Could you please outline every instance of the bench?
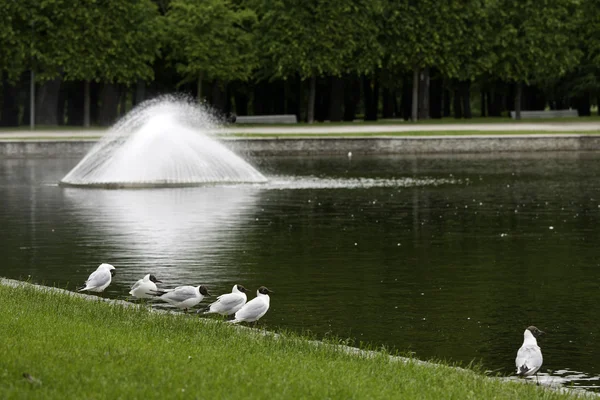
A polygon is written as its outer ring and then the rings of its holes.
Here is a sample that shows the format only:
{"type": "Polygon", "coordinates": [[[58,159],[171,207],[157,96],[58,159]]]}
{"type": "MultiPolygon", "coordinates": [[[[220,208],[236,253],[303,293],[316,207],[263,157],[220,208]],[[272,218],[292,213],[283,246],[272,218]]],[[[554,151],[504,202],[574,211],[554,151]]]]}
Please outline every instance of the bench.
{"type": "Polygon", "coordinates": [[[236,116],[235,123],[238,124],[293,124],[297,123],[297,118],[295,114],[289,115],[265,115],[243,116],[236,116]]]}
{"type": "MultiPolygon", "coordinates": [[[[563,110],[549,110],[527,111],[521,111],[521,118],[551,118],[574,117],[578,117],[578,111],[571,109],[567,109],[563,110]]],[[[512,119],[516,119],[516,112],[511,110],[510,114],[512,119]]]]}

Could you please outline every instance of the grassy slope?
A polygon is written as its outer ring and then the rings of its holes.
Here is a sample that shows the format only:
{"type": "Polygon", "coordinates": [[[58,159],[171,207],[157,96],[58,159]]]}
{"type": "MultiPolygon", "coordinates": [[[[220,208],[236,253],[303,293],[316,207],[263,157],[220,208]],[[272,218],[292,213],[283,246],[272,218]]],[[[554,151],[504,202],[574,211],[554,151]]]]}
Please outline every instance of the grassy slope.
{"type": "Polygon", "coordinates": [[[407,364],[392,361],[384,354],[369,358],[348,354],[333,346],[317,346],[288,333],[278,337],[260,335],[222,323],[203,323],[195,316],[150,313],[144,309],[132,309],[100,302],[91,302],[64,294],[43,292],[28,287],[13,288],[0,285],[0,398],[34,398],[55,399],[78,398],[190,398],[209,399],[232,398],[323,398],[356,399],[425,398],[490,399],[495,398],[560,399],[568,396],[532,385],[491,379],[471,371],[458,370],[439,365],[425,366],[411,362],[407,364]],[[40,380],[41,384],[31,383],[21,376],[25,371],[40,380]]]}

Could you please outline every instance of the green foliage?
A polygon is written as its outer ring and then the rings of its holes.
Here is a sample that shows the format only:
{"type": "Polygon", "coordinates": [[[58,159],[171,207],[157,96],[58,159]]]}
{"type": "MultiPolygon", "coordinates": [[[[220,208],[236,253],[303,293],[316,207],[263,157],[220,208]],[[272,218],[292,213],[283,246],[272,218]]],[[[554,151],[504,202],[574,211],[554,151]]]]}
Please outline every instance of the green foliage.
{"type": "Polygon", "coordinates": [[[153,76],[152,63],[158,52],[162,26],[156,5],[149,0],[137,0],[125,2],[117,0],[99,2],[95,0],[79,0],[79,6],[69,9],[68,16],[70,23],[60,31],[67,46],[65,50],[67,56],[63,66],[66,79],[77,80],[92,80],[123,83],[131,83],[139,79],[151,80],[153,76]]]}
{"type": "Polygon", "coordinates": [[[169,56],[176,64],[177,71],[189,80],[194,80],[201,76],[209,80],[217,79],[226,81],[237,80],[247,80],[251,75],[256,64],[256,58],[253,28],[256,22],[256,15],[252,10],[239,6],[228,0],[173,0],[167,13],[167,25],[165,41],[169,49],[169,56]]]}
{"type": "Polygon", "coordinates": [[[580,0],[524,0],[516,2],[509,0],[498,0],[493,3],[491,15],[494,34],[494,45],[492,49],[491,56],[495,59],[494,74],[507,81],[528,83],[534,81],[546,80],[552,77],[559,77],[565,74],[577,64],[581,55],[574,35],[580,19],[578,11],[580,0]]]}
{"type": "Polygon", "coordinates": [[[379,1],[355,0],[309,0],[300,2],[292,0],[264,0],[255,2],[260,19],[257,29],[257,38],[259,51],[262,57],[262,66],[265,75],[285,79],[299,73],[302,78],[326,75],[338,75],[351,72],[363,73],[373,71],[380,62],[382,51],[378,38],[380,28],[376,22],[383,11],[379,1]]]}

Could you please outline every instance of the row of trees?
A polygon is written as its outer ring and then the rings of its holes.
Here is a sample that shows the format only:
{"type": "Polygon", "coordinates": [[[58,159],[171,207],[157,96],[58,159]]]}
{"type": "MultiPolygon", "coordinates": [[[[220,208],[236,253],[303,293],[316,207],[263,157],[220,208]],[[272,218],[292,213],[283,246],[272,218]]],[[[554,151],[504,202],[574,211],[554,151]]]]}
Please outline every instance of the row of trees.
{"type": "Polygon", "coordinates": [[[500,115],[509,109],[532,109],[576,107],[582,115],[588,115],[600,89],[600,8],[594,0],[265,0],[0,0],[0,68],[2,79],[0,125],[28,123],[28,81],[34,72],[36,87],[36,120],[42,124],[108,124],[141,100],[162,93],[183,91],[205,100],[224,113],[251,114],[294,113],[306,120],[352,120],[361,114],[367,121],[383,117],[420,119],[448,115],[470,118],[475,102],[482,115],[500,115]]]}

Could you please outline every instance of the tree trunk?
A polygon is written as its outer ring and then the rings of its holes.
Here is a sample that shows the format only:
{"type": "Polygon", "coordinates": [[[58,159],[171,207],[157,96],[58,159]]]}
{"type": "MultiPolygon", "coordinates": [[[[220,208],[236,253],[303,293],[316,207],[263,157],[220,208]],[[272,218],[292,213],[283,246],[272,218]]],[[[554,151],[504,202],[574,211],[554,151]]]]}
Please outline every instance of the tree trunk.
{"type": "Polygon", "coordinates": [[[359,103],[360,99],[360,81],[354,76],[350,76],[345,79],[345,88],[344,115],[344,121],[353,121],[356,117],[357,104],[359,103]]]}
{"type": "Polygon", "coordinates": [[[521,104],[522,90],[522,86],[521,82],[517,82],[516,86],[515,103],[515,119],[520,121],[521,117],[521,104]]]}
{"type": "Polygon", "coordinates": [[[0,126],[7,127],[15,127],[19,125],[19,106],[17,102],[19,90],[18,84],[9,84],[7,73],[2,73],[2,96],[0,97],[3,101],[1,102],[2,106],[0,113],[0,126]]]}
{"type": "Polygon", "coordinates": [[[382,118],[386,119],[393,118],[395,113],[395,106],[394,102],[395,92],[394,90],[387,88],[382,89],[382,98],[383,102],[382,109],[382,118]]]}
{"type": "Polygon", "coordinates": [[[202,102],[203,104],[203,95],[202,91],[203,89],[202,85],[203,83],[203,79],[204,73],[200,73],[198,77],[197,84],[197,103],[201,104],[202,102]]]}
{"type": "Polygon", "coordinates": [[[315,99],[315,107],[314,116],[315,120],[322,122],[330,118],[329,117],[330,100],[331,84],[330,80],[327,76],[327,78],[318,79],[317,81],[315,99]]]}
{"type": "Polygon", "coordinates": [[[338,122],[342,120],[343,116],[344,89],[344,82],[342,78],[333,76],[331,79],[331,93],[330,100],[329,117],[330,121],[334,122],[338,122]]]}
{"type": "Polygon", "coordinates": [[[84,102],[84,83],[81,81],[72,81],[64,84],[66,91],[65,90],[66,98],[66,124],[70,126],[83,126],[84,102]]]}
{"type": "Polygon", "coordinates": [[[418,112],[420,120],[424,120],[429,119],[429,107],[430,75],[430,71],[429,67],[425,67],[427,68],[422,69],[419,75],[419,108],[418,112]]]}
{"type": "Polygon", "coordinates": [[[482,117],[486,117],[487,115],[487,103],[488,95],[486,91],[481,89],[480,94],[480,116],[482,117]]]}
{"type": "Polygon", "coordinates": [[[312,76],[310,79],[309,84],[310,84],[309,89],[309,94],[307,110],[307,122],[311,125],[314,121],[314,112],[316,92],[316,76],[312,76]]]}
{"type": "Polygon", "coordinates": [[[377,120],[377,116],[379,95],[379,86],[377,78],[372,79],[366,76],[363,76],[364,109],[364,121],[373,121],[377,120]]]}
{"type": "Polygon", "coordinates": [[[411,77],[408,73],[403,76],[402,82],[401,103],[400,105],[402,118],[406,121],[411,119],[412,101],[411,77]]]}
{"type": "Polygon", "coordinates": [[[443,81],[439,74],[436,74],[434,79],[430,79],[430,117],[436,119],[442,119],[443,95],[443,81]]]}
{"type": "Polygon", "coordinates": [[[450,117],[451,113],[451,94],[450,90],[446,89],[444,89],[443,94],[444,98],[443,99],[443,117],[450,117]]]}
{"type": "Polygon", "coordinates": [[[58,125],[59,116],[58,115],[58,109],[59,95],[62,81],[62,77],[60,76],[52,80],[47,81],[40,85],[37,95],[35,108],[36,108],[35,119],[37,125],[49,125],[54,126],[58,125]]]}
{"type": "Polygon", "coordinates": [[[459,82],[455,82],[456,87],[455,85],[453,100],[454,118],[456,119],[460,119],[463,117],[462,108],[461,96],[459,95],[461,94],[460,89],[460,84],[459,82]]]}
{"type": "Polygon", "coordinates": [[[220,113],[224,113],[226,100],[225,95],[225,91],[223,85],[218,81],[220,80],[216,80],[212,82],[212,87],[211,106],[220,113]]]}
{"type": "Polygon", "coordinates": [[[109,126],[113,124],[117,119],[118,115],[118,111],[119,91],[116,85],[111,83],[105,83],[102,88],[100,95],[100,105],[98,122],[100,126],[109,126]]]}
{"type": "Polygon", "coordinates": [[[90,81],[85,81],[84,84],[84,127],[90,127],[91,117],[91,98],[90,81]]]}
{"type": "Polygon", "coordinates": [[[418,97],[419,89],[419,72],[420,72],[418,67],[414,67],[413,74],[412,98],[412,104],[411,117],[412,121],[418,121],[418,109],[419,101],[418,97]]]}
{"type": "Polygon", "coordinates": [[[579,117],[580,116],[591,116],[591,94],[588,92],[574,99],[574,104],[578,112],[579,117]]]}
{"type": "Polygon", "coordinates": [[[464,81],[460,83],[461,91],[461,95],[463,107],[463,117],[467,119],[471,119],[472,117],[471,107],[470,100],[470,91],[471,85],[470,81],[464,81]]]}
{"type": "Polygon", "coordinates": [[[138,79],[135,90],[133,105],[137,105],[141,103],[145,100],[146,92],[146,83],[143,79],[138,79]]]}
{"type": "Polygon", "coordinates": [[[243,93],[240,89],[236,90],[234,94],[235,110],[236,115],[239,115],[244,116],[248,115],[248,96],[244,91],[243,93]]]}

